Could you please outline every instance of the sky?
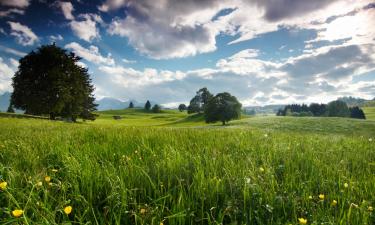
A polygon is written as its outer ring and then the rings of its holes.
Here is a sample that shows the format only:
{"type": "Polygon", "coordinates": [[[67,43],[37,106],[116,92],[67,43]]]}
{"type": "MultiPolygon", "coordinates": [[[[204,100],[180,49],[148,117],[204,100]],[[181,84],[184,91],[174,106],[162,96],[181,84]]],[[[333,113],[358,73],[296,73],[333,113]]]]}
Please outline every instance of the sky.
{"type": "Polygon", "coordinates": [[[342,96],[352,96],[370,99],[375,98],[375,1],[361,0],[316,0],[312,1],[292,0],[94,0],[80,0],[64,1],[56,0],[0,0],[0,94],[12,90],[11,79],[17,69],[19,59],[42,45],[54,43],[82,57],[80,66],[87,67],[95,87],[95,98],[111,97],[123,100],[134,99],[141,102],[149,100],[169,107],[188,102],[199,88],[206,87],[214,94],[226,91],[237,97],[244,106],[275,104],[306,103],[316,102],[325,103],[342,96]]]}

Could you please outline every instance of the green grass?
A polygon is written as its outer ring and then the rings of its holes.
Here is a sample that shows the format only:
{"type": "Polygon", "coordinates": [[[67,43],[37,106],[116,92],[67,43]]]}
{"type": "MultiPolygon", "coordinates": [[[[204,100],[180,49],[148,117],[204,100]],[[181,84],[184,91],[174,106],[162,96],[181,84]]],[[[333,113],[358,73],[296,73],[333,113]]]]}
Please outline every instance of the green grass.
{"type": "Polygon", "coordinates": [[[375,107],[364,107],[362,108],[365,114],[367,120],[375,120],[375,107]]]}
{"type": "Polygon", "coordinates": [[[101,112],[98,121],[74,124],[33,119],[0,118],[0,180],[8,182],[7,190],[0,192],[0,224],[158,224],[289,224],[298,224],[298,218],[306,218],[309,224],[375,224],[375,214],[368,208],[375,205],[375,129],[375,122],[340,118],[251,117],[231,122],[229,126],[205,125],[201,116],[193,115],[186,118],[186,114],[174,111],[166,111],[158,115],[136,110],[101,112]],[[10,213],[17,208],[25,210],[24,216],[15,219],[10,213]],[[69,217],[63,213],[63,208],[69,204],[74,208],[69,217]],[[113,120],[112,115],[123,115],[123,120],[113,120]],[[52,176],[50,184],[44,181],[44,176],[52,176]],[[319,199],[318,194],[325,194],[324,200],[319,199]],[[334,199],[338,202],[336,206],[330,205],[334,199]],[[41,180],[43,185],[37,185],[41,180]]]}

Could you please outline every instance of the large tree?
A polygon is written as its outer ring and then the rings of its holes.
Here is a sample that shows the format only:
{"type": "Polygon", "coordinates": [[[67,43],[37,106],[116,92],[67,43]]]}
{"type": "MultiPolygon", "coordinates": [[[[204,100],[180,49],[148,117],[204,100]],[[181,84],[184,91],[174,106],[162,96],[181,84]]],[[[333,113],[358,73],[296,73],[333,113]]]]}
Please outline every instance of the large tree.
{"type": "Polygon", "coordinates": [[[133,102],[130,102],[128,108],[134,108],[134,106],[133,102]]]}
{"type": "Polygon", "coordinates": [[[237,99],[236,97],[226,92],[222,93],[220,93],[213,97],[208,101],[204,111],[204,115],[206,123],[212,123],[214,122],[221,121],[224,126],[226,122],[227,122],[233,119],[237,119],[240,118],[241,114],[241,109],[242,105],[241,104],[237,99]]]}
{"type": "Polygon", "coordinates": [[[39,115],[49,115],[50,119],[54,119],[57,117],[71,118],[74,122],[78,117],[85,119],[96,119],[92,112],[96,110],[95,98],[93,96],[94,89],[87,69],[77,64],[81,58],[53,44],[51,45],[43,45],[36,50],[31,52],[19,60],[20,64],[18,70],[14,75],[12,84],[13,88],[13,92],[11,98],[11,104],[16,108],[23,110],[28,114],[39,115]]]}
{"type": "Polygon", "coordinates": [[[206,105],[213,96],[206,87],[204,87],[197,91],[195,96],[191,99],[190,103],[187,109],[189,114],[192,113],[200,113],[204,111],[206,105]]]}

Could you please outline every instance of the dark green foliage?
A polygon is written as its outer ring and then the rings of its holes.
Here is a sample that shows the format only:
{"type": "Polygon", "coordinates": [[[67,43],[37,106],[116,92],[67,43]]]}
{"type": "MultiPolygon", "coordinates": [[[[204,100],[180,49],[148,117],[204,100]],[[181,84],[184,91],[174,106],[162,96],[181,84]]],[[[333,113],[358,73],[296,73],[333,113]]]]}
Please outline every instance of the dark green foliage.
{"type": "Polygon", "coordinates": [[[315,116],[324,116],[327,112],[327,105],[325,104],[311,103],[309,107],[309,111],[315,116]]]}
{"type": "Polygon", "coordinates": [[[161,111],[161,107],[157,104],[155,104],[152,108],[152,112],[155,113],[160,113],[161,111]]]}
{"type": "Polygon", "coordinates": [[[195,96],[191,99],[190,103],[187,109],[189,114],[194,113],[200,113],[204,111],[205,110],[205,106],[213,96],[206,87],[204,87],[197,91],[195,96]]]}
{"type": "Polygon", "coordinates": [[[7,113],[15,113],[15,112],[12,105],[10,104],[7,110],[7,113]]]}
{"type": "Polygon", "coordinates": [[[350,110],[350,117],[353,118],[362,119],[366,119],[365,115],[363,111],[363,110],[356,106],[355,107],[351,107],[350,110]]]}
{"type": "Polygon", "coordinates": [[[20,63],[19,68],[14,77],[12,85],[14,90],[11,97],[11,104],[16,108],[24,110],[26,114],[39,115],[49,115],[50,119],[54,119],[58,117],[70,118],[73,122],[79,117],[86,119],[95,119],[95,115],[91,113],[96,110],[96,106],[93,95],[94,88],[91,82],[87,69],[77,65],[80,59],[72,53],[68,53],[63,49],[58,47],[54,45],[45,45],[38,48],[36,52],[33,51],[24,57],[20,59],[20,63]]]}
{"type": "Polygon", "coordinates": [[[131,103],[130,101],[128,109],[129,108],[134,108],[134,105],[132,101],[131,103]]]}
{"type": "Polygon", "coordinates": [[[184,104],[180,104],[178,108],[180,112],[181,112],[185,110],[187,110],[187,106],[184,104]]]}
{"type": "Polygon", "coordinates": [[[147,100],[147,101],[144,108],[145,108],[145,110],[149,111],[151,108],[151,104],[149,100],[147,100]]]}
{"type": "Polygon", "coordinates": [[[236,97],[226,92],[222,93],[220,93],[210,99],[207,104],[204,111],[205,115],[204,114],[206,123],[210,123],[214,122],[221,121],[224,126],[226,122],[227,122],[233,119],[237,119],[240,118],[242,105],[238,101],[236,97]]]}
{"type": "Polygon", "coordinates": [[[302,104],[303,105],[294,104],[285,106],[284,109],[279,109],[276,115],[279,116],[311,116],[322,117],[326,116],[333,117],[348,117],[361,119],[365,119],[365,115],[363,111],[357,106],[350,108],[349,109],[346,103],[340,100],[336,100],[329,103],[328,105],[326,104],[311,103],[309,106],[302,104]]]}
{"type": "Polygon", "coordinates": [[[337,100],[329,103],[327,107],[328,112],[328,116],[331,117],[349,117],[350,115],[350,111],[346,103],[342,101],[338,100],[337,100]]]}

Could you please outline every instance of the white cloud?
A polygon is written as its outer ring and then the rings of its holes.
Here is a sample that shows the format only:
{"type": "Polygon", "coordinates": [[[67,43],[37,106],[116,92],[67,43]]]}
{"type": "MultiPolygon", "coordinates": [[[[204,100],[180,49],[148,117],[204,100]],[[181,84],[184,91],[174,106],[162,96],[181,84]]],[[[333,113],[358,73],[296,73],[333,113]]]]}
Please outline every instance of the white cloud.
{"type": "Polygon", "coordinates": [[[57,35],[50,35],[49,38],[52,42],[61,41],[63,40],[63,37],[59,34],[57,35]]]}
{"type": "Polygon", "coordinates": [[[111,10],[114,10],[120,8],[125,5],[126,1],[127,0],[108,0],[100,6],[98,7],[100,11],[107,12],[111,10]]]}
{"type": "Polygon", "coordinates": [[[12,22],[8,21],[8,25],[9,24],[11,29],[11,33],[9,33],[13,36],[15,36],[18,43],[25,46],[32,45],[39,40],[36,34],[28,27],[17,22],[12,22]]]}
{"type": "Polygon", "coordinates": [[[74,9],[74,8],[71,2],[59,2],[59,6],[60,6],[62,11],[65,18],[69,20],[74,20],[74,15],[73,17],[72,13],[74,9]]]}
{"type": "Polygon", "coordinates": [[[0,3],[0,5],[8,6],[12,7],[25,8],[30,5],[30,0],[1,0],[0,3]]]}
{"type": "Polygon", "coordinates": [[[213,93],[227,91],[238,97],[246,105],[251,105],[322,102],[328,102],[341,96],[348,95],[370,98],[375,94],[375,82],[353,82],[354,77],[375,70],[375,45],[365,45],[361,46],[344,44],[340,45],[322,47],[296,57],[291,57],[282,62],[277,63],[256,58],[257,51],[253,49],[246,49],[226,58],[219,60],[214,68],[205,68],[189,71],[164,71],[148,68],[142,71],[120,66],[102,66],[98,68],[105,76],[99,78],[101,95],[112,96],[125,99],[132,98],[143,100],[150,98],[159,103],[167,105],[173,105],[177,102],[187,102],[194,92],[205,85],[213,93]]]}
{"type": "Polygon", "coordinates": [[[74,34],[81,39],[90,42],[95,39],[99,39],[100,37],[99,30],[97,26],[96,25],[97,22],[102,22],[101,17],[95,14],[82,14],[79,16],[80,20],[74,20],[70,22],[70,26],[74,34]]]}
{"type": "MultiPolygon", "coordinates": [[[[330,37],[329,30],[332,30],[332,34],[339,36],[334,30],[324,26],[334,17],[338,18],[349,15],[354,10],[360,9],[373,1],[369,0],[358,1],[352,0],[319,0],[315,1],[285,0],[276,1],[268,0],[244,0],[232,1],[228,0],[216,1],[184,1],[144,0],[140,1],[130,0],[107,0],[98,8],[104,12],[126,7],[127,17],[114,19],[110,25],[108,31],[111,35],[117,35],[128,38],[129,43],[139,52],[153,58],[162,59],[185,57],[216,50],[216,37],[222,33],[236,38],[227,44],[233,44],[252,39],[266,33],[279,30],[281,27],[301,29],[314,29],[321,33],[319,37],[321,39],[330,37]],[[232,9],[230,13],[219,14],[224,9],[232,9]],[[326,35],[322,29],[326,29],[326,35]]],[[[364,39],[364,35],[370,37],[365,40],[373,41],[374,22],[373,10],[364,10],[368,15],[363,15],[362,19],[347,18],[355,26],[344,31],[344,36],[349,36],[354,39],[364,39]]],[[[337,28],[338,25],[331,25],[337,28]]]]}
{"type": "Polygon", "coordinates": [[[24,10],[19,9],[15,8],[12,8],[4,11],[0,11],[0,17],[6,17],[11,15],[12,14],[17,14],[22,15],[24,14],[24,10]]]}
{"type": "Polygon", "coordinates": [[[122,62],[129,64],[133,64],[137,62],[136,60],[129,60],[125,58],[121,60],[124,61],[122,62]]]}
{"type": "Polygon", "coordinates": [[[0,93],[6,92],[7,91],[11,91],[11,79],[15,72],[15,70],[14,66],[10,66],[5,63],[3,59],[3,58],[0,57],[0,93]]]}
{"type": "Polygon", "coordinates": [[[102,56],[99,51],[98,47],[92,45],[87,49],[83,47],[79,44],[75,42],[68,43],[70,44],[65,45],[65,48],[70,49],[76,54],[86,60],[93,63],[97,64],[114,65],[115,63],[114,59],[113,59],[109,53],[107,57],[102,56]]]}
{"type": "Polygon", "coordinates": [[[14,49],[4,46],[0,45],[0,50],[14,55],[20,57],[22,57],[26,55],[26,53],[18,50],[14,49]]]}

